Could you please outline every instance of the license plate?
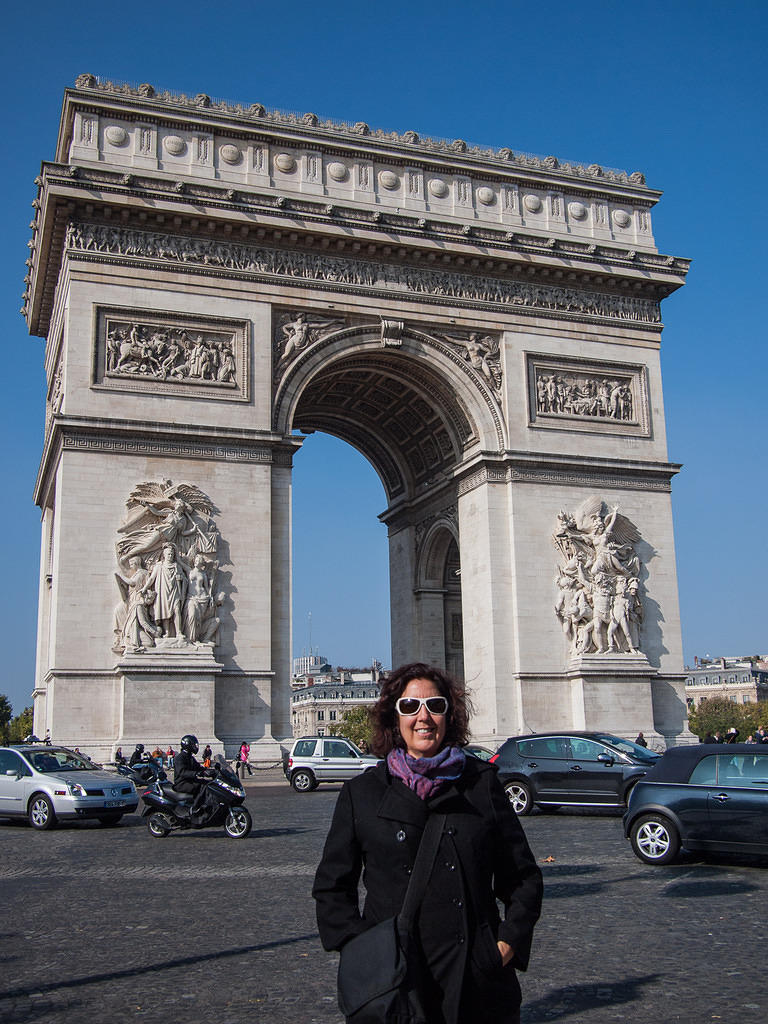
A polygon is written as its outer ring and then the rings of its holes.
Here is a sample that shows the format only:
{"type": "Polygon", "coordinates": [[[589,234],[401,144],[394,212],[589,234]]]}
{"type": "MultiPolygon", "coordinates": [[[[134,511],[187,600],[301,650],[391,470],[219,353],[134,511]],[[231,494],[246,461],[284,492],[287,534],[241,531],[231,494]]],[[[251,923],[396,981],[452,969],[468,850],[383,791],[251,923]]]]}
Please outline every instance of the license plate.
{"type": "Polygon", "coordinates": [[[106,801],[104,805],[106,808],[113,807],[117,807],[122,806],[123,801],[119,800],[115,800],[113,801],[106,801]]]}

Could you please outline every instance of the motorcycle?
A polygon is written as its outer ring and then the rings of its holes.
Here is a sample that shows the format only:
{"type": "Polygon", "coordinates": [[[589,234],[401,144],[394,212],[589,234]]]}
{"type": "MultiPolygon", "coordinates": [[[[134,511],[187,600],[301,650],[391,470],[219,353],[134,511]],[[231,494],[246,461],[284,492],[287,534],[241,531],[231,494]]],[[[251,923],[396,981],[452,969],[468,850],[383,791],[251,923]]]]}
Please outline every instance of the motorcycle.
{"type": "Polygon", "coordinates": [[[247,838],[252,828],[252,819],[248,810],[242,805],[245,799],[245,791],[239,780],[229,767],[216,763],[213,768],[205,770],[203,787],[198,799],[193,794],[176,792],[170,784],[158,778],[141,794],[145,805],[141,816],[146,817],[149,834],[156,838],[165,838],[174,830],[211,828],[223,826],[227,836],[237,839],[247,838]],[[197,809],[191,812],[192,803],[197,799],[197,809]]]}
{"type": "Polygon", "coordinates": [[[166,782],[167,776],[164,769],[156,764],[155,760],[144,760],[136,762],[131,766],[124,759],[117,763],[116,771],[133,782],[136,787],[151,785],[157,781],[166,782]]]}

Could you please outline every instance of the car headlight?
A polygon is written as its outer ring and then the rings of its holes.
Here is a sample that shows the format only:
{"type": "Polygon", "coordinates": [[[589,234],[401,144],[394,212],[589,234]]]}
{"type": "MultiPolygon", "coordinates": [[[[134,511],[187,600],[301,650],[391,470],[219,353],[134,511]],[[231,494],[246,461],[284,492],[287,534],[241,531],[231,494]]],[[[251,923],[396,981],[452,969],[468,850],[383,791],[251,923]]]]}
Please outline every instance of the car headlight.
{"type": "Polygon", "coordinates": [[[67,783],[69,791],[72,796],[84,797],[88,794],[85,789],[81,784],[77,783],[67,783]]]}

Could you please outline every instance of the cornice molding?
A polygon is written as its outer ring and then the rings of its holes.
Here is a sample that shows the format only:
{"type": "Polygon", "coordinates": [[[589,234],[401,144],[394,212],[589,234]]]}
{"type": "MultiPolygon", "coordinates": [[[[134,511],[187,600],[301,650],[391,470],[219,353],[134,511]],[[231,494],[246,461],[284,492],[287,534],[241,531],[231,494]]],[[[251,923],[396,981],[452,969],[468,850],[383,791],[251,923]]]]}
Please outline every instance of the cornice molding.
{"type": "Polygon", "coordinates": [[[400,152],[405,159],[437,157],[449,158],[452,163],[464,162],[475,169],[477,164],[488,164],[498,174],[502,169],[547,176],[556,181],[571,178],[627,187],[654,202],[660,193],[647,187],[643,173],[607,168],[597,164],[563,162],[554,156],[541,157],[505,148],[495,149],[469,144],[460,139],[450,140],[420,136],[414,131],[399,133],[370,128],[364,121],[352,123],[319,118],[315,113],[297,114],[268,109],[258,102],[247,105],[216,100],[203,93],[194,96],[158,90],[146,83],[135,87],[85,73],[77,77],[74,89],[66,90],[66,100],[86,105],[90,102],[100,107],[108,103],[183,119],[187,123],[190,114],[198,121],[211,124],[227,122],[234,128],[298,133],[307,140],[354,144],[369,151],[384,149],[400,152]]]}
{"type": "Polygon", "coordinates": [[[87,417],[54,416],[44,442],[44,449],[34,493],[35,504],[45,507],[58,463],[65,451],[80,451],[171,458],[199,459],[210,461],[272,465],[278,468],[291,468],[294,451],[301,447],[302,439],[296,437],[290,441],[267,434],[258,435],[232,429],[185,426],[181,428],[176,424],[149,424],[139,421],[112,421],[87,417]]]}
{"type": "Polygon", "coordinates": [[[50,314],[63,241],[62,225],[72,218],[92,220],[97,207],[105,220],[119,210],[123,225],[167,231],[166,224],[192,235],[205,228],[206,237],[274,239],[278,246],[287,239],[307,246],[340,247],[348,251],[366,249],[383,258],[437,261],[452,266],[465,266],[479,274],[488,273],[550,275],[553,280],[582,281],[593,277],[596,287],[603,282],[661,299],[683,285],[691,260],[600,240],[543,233],[487,223],[466,223],[408,211],[355,205],[318,196],[290,196],[254,187],[234,188],[218,182],[181,181],[160,172],[125,173],[98,167],[46,164],[37,180],[39,196],[32,202],[35,209],[22,310],[33,332],[44,334],[50,314]]]}
{"type": "Polygon", "coordinates": [[[677,464],[653,462],[649,463],[616,459],[597,459],[585,457],[515,453],[509,452],[504,458],[473,466],[457,478],[457,492],[459,496],[485,484],[502,485],[522,483],[553,484],[565,486],[669,492],[671,488],[671,478],[682,468],[677,464]]]}

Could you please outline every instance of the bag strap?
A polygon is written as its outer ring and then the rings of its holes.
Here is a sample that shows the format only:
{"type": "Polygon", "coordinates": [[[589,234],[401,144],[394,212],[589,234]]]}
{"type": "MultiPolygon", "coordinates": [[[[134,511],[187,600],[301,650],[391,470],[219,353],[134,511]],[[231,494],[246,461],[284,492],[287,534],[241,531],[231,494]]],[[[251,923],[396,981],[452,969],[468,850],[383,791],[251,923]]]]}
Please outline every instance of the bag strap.
{"type": "Polygon", "coordinates": [[[412,871],[402,908],[398,917],[403,928],[408,931],[424,895],[427,883],[433,867],[446,819],[445,814],[430,814],[424,830],[412,871]]]}

